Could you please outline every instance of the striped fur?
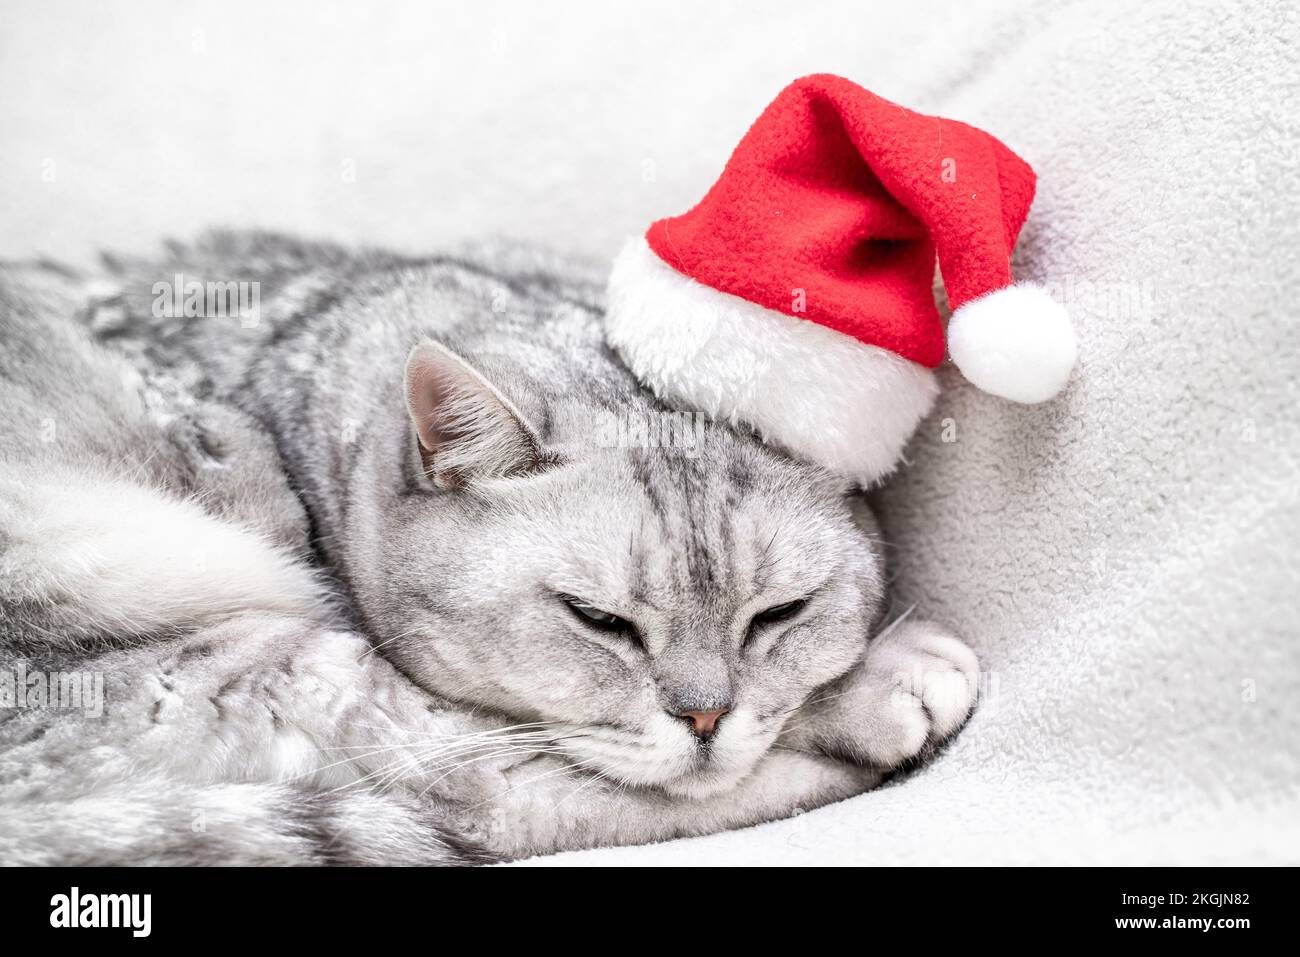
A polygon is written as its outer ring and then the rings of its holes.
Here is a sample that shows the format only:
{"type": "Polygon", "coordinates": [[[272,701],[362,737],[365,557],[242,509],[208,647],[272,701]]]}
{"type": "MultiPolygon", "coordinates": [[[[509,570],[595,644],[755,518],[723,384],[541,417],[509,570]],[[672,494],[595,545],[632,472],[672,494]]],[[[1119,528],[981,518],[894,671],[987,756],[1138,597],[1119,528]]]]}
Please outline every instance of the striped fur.
{"type": "Polygon", "coordinates": [[[34,709],[0,713],[0,854],[30,861],[452,863],[700,833],[762,821],[859,792],[955,730],[970,706],[975,661],[959,642],[911,621],[875,652],[867,639],[883,611],[884,581],[871,517],[855,491],[727,426],[693,420],[660,403],[632,378],[602,340],[600,270],[501,244],[423,260],[249,234],[217,234],[148,262],[111,260],[96,285],[48,268],[13,269],[0,295],[0,395],[9,414],[0,431],[8,453],[0,469],[0,649],[35,670],[88,669],[109,677],[103,716],[34,709]],[[155,284],[177,274],[199,281],[260,283],[258,320],[159,317],[151,306],[155,284]],[[635,627],[602,632],[571,610],[566,595],[615,614],[635,627]],[[679,713],[727,706],[714,738],[699,742],[679,713]],[[899,676],[914,661],[961,687],[948,702],[934,697],[938,684],[899,676]],[[411,384],[430,383],[454,405],[411,403],[411,384]],[[755,615],[794,601],[798,611],[770,624],[755,615]],[[141,807],[154,839],[131,829],[141,807]]]}

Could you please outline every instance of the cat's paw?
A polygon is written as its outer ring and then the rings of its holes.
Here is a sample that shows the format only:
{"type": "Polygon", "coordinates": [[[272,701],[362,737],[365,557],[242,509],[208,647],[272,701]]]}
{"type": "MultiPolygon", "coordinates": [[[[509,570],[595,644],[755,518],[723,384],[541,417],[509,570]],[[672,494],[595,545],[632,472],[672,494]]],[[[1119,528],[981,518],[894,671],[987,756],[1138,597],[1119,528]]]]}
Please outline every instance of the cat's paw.
{"type": "Polygon", "coordinates": [[[783,744],[886,770],[900,767],[926,754],[954,734],[962,726],[974,704],[978,683],[978,659],[969,647],[945,629],[933,623],[904,621],[872,642],[863,661],[852,672],[818,694],[793,716],[783,737],[783,744]]]}

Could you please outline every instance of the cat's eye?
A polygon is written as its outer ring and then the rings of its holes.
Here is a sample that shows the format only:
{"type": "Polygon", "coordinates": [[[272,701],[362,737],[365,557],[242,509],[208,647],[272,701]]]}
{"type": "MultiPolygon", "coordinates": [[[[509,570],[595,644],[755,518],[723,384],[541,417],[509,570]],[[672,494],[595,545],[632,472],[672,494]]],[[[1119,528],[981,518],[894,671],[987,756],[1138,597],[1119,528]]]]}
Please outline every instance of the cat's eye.
{"type": "Polygon", "coordinates": [[[560,595],[561,598],[574,614],[587,623],[602,630],[614,632],[630,632],[634,630],[632,625],[629,621],[597,607],[579,598],[568,595],[560,595]]]}
{"type": "Polygon", "coordinates": [[[750,637],[756,628],[789,620],[796,616],[808,603],[808,598],[802,598],[771,607],[757,614],[752,619],[748,631],[750,637]]]}

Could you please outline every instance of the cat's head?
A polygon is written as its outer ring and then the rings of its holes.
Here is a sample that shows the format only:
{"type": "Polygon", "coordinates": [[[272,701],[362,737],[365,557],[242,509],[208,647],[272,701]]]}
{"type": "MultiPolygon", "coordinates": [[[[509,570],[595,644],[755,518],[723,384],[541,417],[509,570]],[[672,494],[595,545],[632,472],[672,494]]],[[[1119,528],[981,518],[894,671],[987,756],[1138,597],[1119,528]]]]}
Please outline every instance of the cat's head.
{"type": "Polygon", "coordinates": [[[801,704],[860,660],[883,594],[882,570],[865,507],[837,481],[728,428],[671,412],[633,388],[619,401],[577,389],[547,398],[507,393],[442,346],[426,344],[413,351],[406,372],[408,459],[402,487],[373,515],[371,545],[384,551],[383,574],[370,577],[358,597],[385,654],[418,683],[440,695],[528,722],[553,722],[555,745],[576,764],[623,782],[659,786],[675,794],[704,795],[732,786],[754,766],[801,704]]]}

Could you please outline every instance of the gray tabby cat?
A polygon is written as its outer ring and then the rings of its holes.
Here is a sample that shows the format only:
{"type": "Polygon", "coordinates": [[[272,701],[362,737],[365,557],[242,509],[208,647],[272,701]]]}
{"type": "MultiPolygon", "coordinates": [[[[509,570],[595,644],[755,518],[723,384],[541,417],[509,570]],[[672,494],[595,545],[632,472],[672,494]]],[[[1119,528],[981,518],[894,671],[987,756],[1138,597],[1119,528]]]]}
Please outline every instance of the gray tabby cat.
{"type": "Polygon", "coordinates": [[[684,421],[641,388],[603,344],[600,278],[593,268],[514,248],[484,247],[462,257],[411,259],[258,235],[215,234],[158,262],[112,262],[109,292],[50,266],[10,267],[0,294],[0,674],[53,676],[46,699],[0,709],[0,861],[11,863],[478,863],[570,849],[702,834],[781,817],[862,792],[957,731],[973,703],[976,659],[966,646],[934,624],[905,620],[876,636],[886,592],[875,524],[858,493],[725,425],[684,421]],[[156,287],[181,280],[259,283],[260,312],[240,318],[170,318],[156,287]],[[57,675],[103,676],[103,709],[56,707],[57,675]],[[636,437],[668,434],[683,440],[662,448],[636,437]]]}

